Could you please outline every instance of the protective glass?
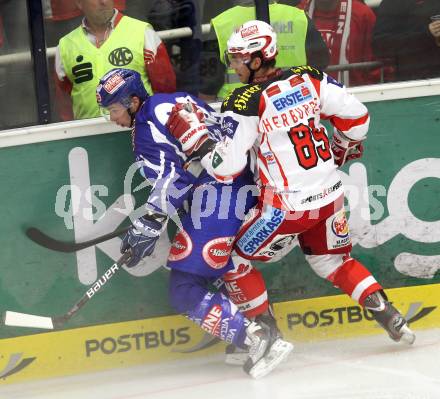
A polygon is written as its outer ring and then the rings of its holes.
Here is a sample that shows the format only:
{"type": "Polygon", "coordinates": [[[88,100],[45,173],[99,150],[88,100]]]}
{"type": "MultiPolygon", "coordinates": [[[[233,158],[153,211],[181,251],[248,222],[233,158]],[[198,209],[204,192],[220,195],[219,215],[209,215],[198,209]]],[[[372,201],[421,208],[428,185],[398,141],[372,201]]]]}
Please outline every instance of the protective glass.
{"type": "Polygon", "coordinates": [[[100,111],[101,115],[105,117],[108,121],[114,121],[118,119],[126,112],[129,107],[126,106],[120,103],[115,103],[105,107],[101,106],[100,111]]]}
{"type": "Polygon", "coordinates": [[[234,68],[238,68],[245,64],[249,63],[250,59],[250,56],[244,56],[243,54],[235,53],[229,53],[225,50],[224,56],[225,62],[228,67],[234,69],[234,68]]]}

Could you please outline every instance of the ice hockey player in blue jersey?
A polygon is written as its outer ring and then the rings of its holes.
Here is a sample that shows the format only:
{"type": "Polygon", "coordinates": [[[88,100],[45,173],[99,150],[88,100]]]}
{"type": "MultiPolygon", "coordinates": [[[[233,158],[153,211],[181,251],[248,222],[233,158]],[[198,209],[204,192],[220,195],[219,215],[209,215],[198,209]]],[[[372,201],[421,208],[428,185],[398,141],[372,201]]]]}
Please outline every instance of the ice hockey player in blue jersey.
{"type": "Polygon", "coordinates": [[[121,252],[131,251],[131,257],[125,266],[134,267],[143,258],[152,254],[157,240],[165,230],[169,219],[178,220],[181,226],[173,241],[168,261],[170,269],[169,298],[173,307],[209,333],[248,352],[248,357],[242,369],[253,377],[259,378],[269,373],[283,361],[293,349],[293,345],[283,340],[268,311],[267,293],[262,275],[248,261],[233,254],[234,240],[246,213],[255,203],[257,193],[252,194],[253,174],[247,169],[230,184],[220,183],[206,173],[197,160],[190,160],[182,149],[180,142],[171,135],[166,124],[170,112],[175,103],[183,103],[187,106],[197,108],[203,115],[194,112],[190,115],[204,120],[213,140],[218,140],[221,132],[218,116],[206,103],[184,92],[148,96],[138,73],[128,69],[114,69],[102,77],[97,88],[97,101],[103,112],[111,121],[123,127],[132,128],[132,144],[136,162],[142,175],[152,184],[150,194],[140,213],[131,218],[132,226],[122,239],[121,252]],[[221,277],[225,282],[226,292],[211,290],[212,283],[221,277]],[[189,211],[179,218],[185,203],[189,203],[189,211]]]}

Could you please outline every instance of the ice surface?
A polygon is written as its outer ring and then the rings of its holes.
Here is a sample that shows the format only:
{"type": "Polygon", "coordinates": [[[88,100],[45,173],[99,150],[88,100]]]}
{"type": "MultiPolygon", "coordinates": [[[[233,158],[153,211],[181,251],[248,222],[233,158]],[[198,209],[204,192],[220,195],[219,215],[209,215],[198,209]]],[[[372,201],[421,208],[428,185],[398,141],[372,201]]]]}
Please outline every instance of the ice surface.
{"type": "Polygon", "coordinates": [[[271,374],[260,380],[252,380],[238,367],[224,365],[221,356],[182,362],[141,366],[71,377],[2,386],[0,390],[1,399],[155,399],[175,398],[194,399],[372,399],[440,399],[440,329],[425,331],[416,331],[417,339],[413,346],[396,344],[383,334],[370,337],[315,343],[297,343],[290,359],[271,374]]]}

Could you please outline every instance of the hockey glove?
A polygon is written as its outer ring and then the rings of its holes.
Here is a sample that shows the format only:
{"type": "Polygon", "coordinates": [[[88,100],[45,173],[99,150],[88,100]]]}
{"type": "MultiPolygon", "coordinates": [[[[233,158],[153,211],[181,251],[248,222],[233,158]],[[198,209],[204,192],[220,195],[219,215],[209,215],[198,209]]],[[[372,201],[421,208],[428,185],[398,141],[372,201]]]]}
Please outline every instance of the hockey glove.
{"type": "Polygon", "coordinates": [[[143,258],[152,254],[156,243],[159,238],[161,233],[163,230],[167,218],[163,215],[153,214],[136,219],[125,235],[122,240],[120,251],[124,253],[129,250],[131,251],[131,257],[125,265],[130,268],[136,266],[143,258]]]}
{"type": "Polygon", "coordinates": [[[343,165],[348,161],[362,157],[363,153],[363,148],[362,141],[354,141],[349,139],[341,132],[335,129],[331,145],[331,149],[334,157],[335,164],[339,166],[343,165]]]}
{"type": "Polygon", "coordinates": [[[198,108],[196,104],[189,102],[185,103],[176,103],[170,114],[166,125],[172,134],[180,143],[183,151],[189,156],[201,146],[208,138],[208,130],[204,122],[205,118],[203,111],[198,108]]]}

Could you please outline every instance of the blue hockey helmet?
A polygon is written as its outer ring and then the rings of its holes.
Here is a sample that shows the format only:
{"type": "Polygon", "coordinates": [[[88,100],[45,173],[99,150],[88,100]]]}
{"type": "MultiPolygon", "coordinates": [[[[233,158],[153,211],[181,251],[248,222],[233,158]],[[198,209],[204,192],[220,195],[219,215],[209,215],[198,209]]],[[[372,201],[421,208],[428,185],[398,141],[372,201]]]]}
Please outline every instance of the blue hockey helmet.
{"type": "Polygon", "coordinates": [[[120,68],[115,68],[104,75],[100,80],[96,90],[96,96],[98,104],[101,108],[106,108],[111,105],[117,103],[122,104],[125,108],[129,108],[131,103],[131,98],[135,96],[139,97],[142,103],[147,98],[148,94],[145,88],[139,73],[133,70],[120,68]]]}

